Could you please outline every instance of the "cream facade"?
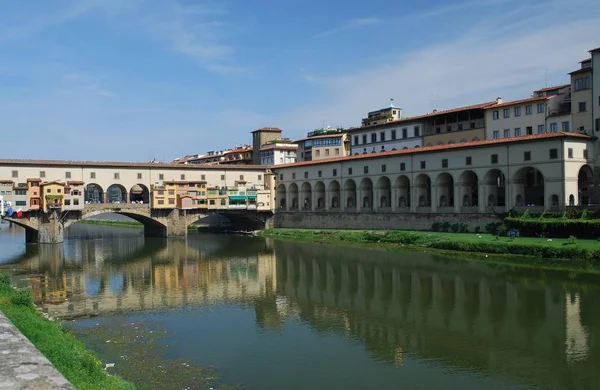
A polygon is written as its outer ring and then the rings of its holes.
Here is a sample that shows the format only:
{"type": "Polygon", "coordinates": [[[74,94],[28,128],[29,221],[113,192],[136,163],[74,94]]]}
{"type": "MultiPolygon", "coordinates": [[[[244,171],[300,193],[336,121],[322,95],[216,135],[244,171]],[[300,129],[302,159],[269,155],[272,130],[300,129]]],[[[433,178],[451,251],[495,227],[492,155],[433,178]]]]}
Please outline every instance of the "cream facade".
{"type": "Polygon", "coordinates": [[[262,147],[260,150],[261,165],[273,165],[288,164],[297,162],[297,155],[298,145],[291,143],[278,143],[276,142],[262,147]]]}
{"type": "Polygon", "coordinates": [[[581,61],[581,68],[575,71],[570,73],[571,79],[571,106],[573,131],[592,133],[593,127],[593,116],[592,112],[593,105],[592,82],[592,59],[581,61]]]}
{"type": "Polygon", "coordinates": [[[323,130],[323,132],[310,132],[307,137],[293,142],[298,145],[297,157],[297,161],[312,161],[342,157],[350,155],[350,144],[348,132],[344,131],[330,130],[332,131],[323,130]]]}
{"type": "Polygon", "coordinates": [[[600,132],[600,48],[597,48],[590,51],[592,58],[592,86],[593,90],[592,103],[592,110],[594,131],[594,135],[596,132],[600,132]]]}
{"type": "Polygon", "coordinates": [[[486,139],[498,139],[546,133],[550,129],[546,129],[547,102],[551,97],[543,96],[513,101],[503,102],[500,98],[495,105],[486,108],[485,112],[486,126],[486,139]]]}
{"type": "Polygon", "coordinates": [[[278,178],[276,193],[277,210],[395,213],[480,213],[505,212],[512,209],[540,212],[546,209],[554,211],[564,210],[567,205],[598,201],[590,196],[583,200],[583,192],[592,179],[593,153],[588,152],[595,147],[592,139],[582,134],[546,133],[517,139],[479,141],[465,145],[457,144],[367,155],[352,156],[345,159],[306,163],[278,167],[274,170],[278,178]]]}
{"type": "Polygon", "coordinates": [[[366,126],[359,128],[353,128],[349,130],[349,135],[351,143],[350,155],[357,155],[376,152],[409,149],[422,146],[422,134],[423,124],[421,121],[408,118],[372,126],[366,126]]]}

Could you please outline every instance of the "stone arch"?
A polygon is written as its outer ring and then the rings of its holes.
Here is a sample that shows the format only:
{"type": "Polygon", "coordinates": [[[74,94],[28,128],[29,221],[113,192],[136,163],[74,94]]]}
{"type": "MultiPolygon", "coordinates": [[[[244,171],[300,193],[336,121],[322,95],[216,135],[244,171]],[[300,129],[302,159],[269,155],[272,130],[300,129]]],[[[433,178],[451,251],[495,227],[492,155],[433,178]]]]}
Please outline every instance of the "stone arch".
{"type": "Polygon", "coordinates": [[[591,198],[592,192],[590,189],[590,184],[593,184],[593,180],[594,174],[592,168],[586,164],[581,167],[578,174],[578,205],[588,205],[593,202],[591,202],[591,198]]]}
{"type": "Polygon", "coordinates": [[[84,202],[87,204],[97,204],[104,203],[104,198],[105,196],[103,188],[99,185],[95,183],[90,183],[85,186],[84,191],[84,202]]]}
{"type": "Polygon", "coordinates": [[[356,208],[357,206],[356,200],[357,198],[357,187],[355,181],[351,179],[348,179],[344,184],[344,190],[346,205],[347,208],[356,208]]]}
{"type": "Polygon", "coordinates": [[[372,209],[373,205],[373,184],[370,178],[364,178],[361,182],[359,188],[360,192],[361,208],[364,209],[372,209]]]}
{"type": "Polygon", "coordinates": [[[467,170],[462,173],[459,181],[461,193],[461,207],[473,207],[478,206],[479,202],[479,188],[478,177],[476,173],[471,170],[467,170]]]}
{"type": "Polygon", "coordinates": [[[300,192],[302,205],[302,209],[305,210],[311,210],[312,208],[312,188],[309,182],[304,182],[301,187],[300,192]]]}
{"type": "Polygon", "coordinates": [[[504,173],[498,169],[490,169],[486,174],[484,179],[485,187],[485,194],[487,194],[487,207],[493,207],[497,206],[504,207],[506,204],[506,181],[504,173]]]}
{"type": "Polygon", "coordinates": [[[130,192],[129,190],[130,197],[129,199],[131,203],[137,203],[150,204],[150,192],[147,186],[143,184],[138,183],[131,187],[130,192]]]}
{"type": "Polygon", "coordinates": [[[277,204],[278,208],[282,210],[286,210],[287,208],[287,203],[286,205],[287,199],[287,194],[285,185],[282,183],[277,186],[276,193],[277,204]]]}
{"type": "Polygon", "coordinates": [[[397,204],[399,208],[410,207],[410,198],[411,200],[410,191],[410,179],[405,175],[400,175],[396,180],[394,184],[394,189],[396,189],[397,197],[397,204]]]}
{"type": "Polygon", "coordinates": [[[575,206],[575,196],[572,194],[570,194],[569,197],[569,206],[575,206]]]}
{"type": "Polygon", "coordinates": [[[329,183],[328,188],[330,200],[330,207],[333,209],[339,209],[340,207],[340,203],[341,191],[339,182],[336,180],[334,180],[329,183]]]}
{"type": "Polygon", "coordinates": [[[290,208],[291,209],[295,209],[296,211],[299,207],[299,192],[298,187],[296,183],[292,183],[289,187],[290,208]]]}
{"type": "Polygon", "coordinates": [[[106,193],[106,203],[126,203],[127,199],[127,192],[124,186],[120,184],[113,184],[107,188],[106,193]]]}
{"type": "Polygon", "coordinates": [[[391,208],[391,183],[390,179],[386,176],[381,176],[376,183],[376,187],[378,195],[378,208],[391,208]]]}
{"type": "Polygon", "coordinates": [[[316,208],[319,209],[325,209],[326,201],[326,195],[325,186],[323,182],[322,181],[318,181],[315,186],[315,194],[317,199],[316,202],[316,208]]]}
{"type": "Polygon", "coordinates": [[[431,180],[427,174],[422,173],[417,176],[415,180],[415,184],[417,200],[417,207],[431,207],[431,180]]]}
{"type": "Polygon", "coordinates": [[[518,170],[513,177],[515,200],[517,195],[521,195],[523,205],[527,207],[543,207],[545,203],[545,183],[543,174],[537,169],[533,167],[525,167],[518,170]]]}
{"type": "Polygon", "coordinates": [[[436,181],[439,202],[438,203],[438,207],[454,207],[454,180],[451,174],[444,172],[439,174],[436,181]]]}

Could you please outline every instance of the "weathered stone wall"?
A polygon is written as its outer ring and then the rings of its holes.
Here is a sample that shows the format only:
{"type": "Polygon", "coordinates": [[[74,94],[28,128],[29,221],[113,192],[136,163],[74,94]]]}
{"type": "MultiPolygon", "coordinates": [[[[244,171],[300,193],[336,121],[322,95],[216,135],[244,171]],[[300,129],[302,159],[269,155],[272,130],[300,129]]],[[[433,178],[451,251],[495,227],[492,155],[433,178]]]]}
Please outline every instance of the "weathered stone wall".
{"type": "Polygon", "coordinates": [[[462,223],[467,224],[472,231],[478,226],[484,233],[486,224],[493,222],[501,222],[502,218],[498,215],[490,214],[413,214],[388,213],[384,214],[346,213],[312,212],[276,212],[274,219],[274,225],[278,228],[346,229],[391,229],[414,230],[430,230],[433,223],[437,222],[462,223]]]}

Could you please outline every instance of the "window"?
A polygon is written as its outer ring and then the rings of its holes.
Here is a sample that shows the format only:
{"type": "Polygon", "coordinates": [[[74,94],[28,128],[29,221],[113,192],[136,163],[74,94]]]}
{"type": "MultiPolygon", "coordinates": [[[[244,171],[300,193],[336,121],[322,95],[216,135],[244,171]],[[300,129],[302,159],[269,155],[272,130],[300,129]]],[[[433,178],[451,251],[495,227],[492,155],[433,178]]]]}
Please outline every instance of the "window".
{"type": "Polygon", "coordinates": [[[521,116],[521,107],[519,106],[520,107],[515,107],[514,110],[514,116],[516,117],[521,116]]]}
{"type": "Polygon", "coordinates": [[[171,199],[168,199],[169,206],[170,205],[174,205],[175,203],[175,199],[170,198],[171,199]]]}
{"type": "Polygon", "coordinates": [[[493,110],[493,120],[495,120],[499,119],[499,111],[495,110],[494,112],[493,110]]]}
{"type": "Polygon", "coordinates": [[[71,200],[69,199],[65,199],[64,202],[65,206],[70,206],[71,204],[71,200]]]}
{"type": "Polygon", "coordinates": [[[49,189],[47,189],[47,193],[50,193],[52,191],[49,189]]]}
{"type": "Polygon", "coordinates": [[[320,150],[316,150],[316,157],[320,157],[320,150]]]}
{"type": "Polygon", "coordinates": [[[516,137],[521,136],[521,128],[515,128],[514,133],[516,137]]]}
{"type": "Polygon", "coordinates": [[[530,161],[531,159],[531,152],[529,151],[525,151],[524,154],[524,161],[530,161]]]}
{"type": "Polygon", "coordinates": [[[588,159],[588,151],[587,149],[583,149],[583,157],[584,159],[588,159]]]}
{"type": "Polygon", "coordinates": [[[71,179],[71,172],[67,171],[66,173],[65,171],[65,178],[67,179],[71,179]]]}
{"type": "Polygon", "coordinates": [[[114,179],[118,179],[117,180],[120,178],[120,174],[116,172],[114,174],[114,179]]]}
{"type": "Polygon", "coordinates": [[[262,180],[262,175],[258,175],[257,180],[260,181],[262,180]]]}
{"type": "Polygon", "coordinates": [[[503,118],[509,118],[510,116],[510,111],[507,107],[506,109],[503,109],[503,118]]]}
{"type": "Polygon", "coordinates": [[[574,80],[574,90],[577,91],[584,89],[590,89],[591,87],[590,77],[586,77],[574,80]]]}
{"type": "Polygon", "coordinates": [[[526,115],[531,115],[532,113],[532,105],[526,105],[526,115]]]}
{"type": "Polygon", "coordinates": [[[240,181],[244,181],[244,175],[240,175],[239,178],[240,181]]]}
{"type": "Polygon", "coordinates": [[[18,206],[26,206],[27,204],[27,202],[25,201],[15,201],[15,205],[18,206]]]}
{"type": "Polygon", "coordinates": [[[568,148],[568,158],[572,159],[573,157],[573,148],[568,148]]]}
{"type": "Polygon", "coordinates": [[[509,138],[510,136],[510,129],[505,129],[503,133],[503,137],[505,138],[509,138]]]}
{"type": "Polygon", "coordinates": [[[158,199],[157,203],[160,205],[164,205],[164,199],[158,199]]]}
{"type": "Polygon", "coordinates": [[[396,140],[396,130],[394,129],[395,130],[391,130],[391,138],[392,140],[396,140]]]}
{"type": "Polygon", "coordinates": [[[436,133],[438,133],[438,135],[441,131],[441,127],[436,127],[436,133]]]}
{"type": "Polygon", "coordinates": [[[544,133],[545,131],[545,126],[543,125],[538,125],[537,133],[540,134],[544,133]]]}
{"type": "Polygon", "coordinates": [[[158,190],[158,195],[164,195],[164,190],[158,190]]]}
{"type": "Polygon", "coordinates": [[[442,159],[442,168],[447,168],[448,166],[448,159],[442,159]]]}
{"type": "Polygon", "coordinates": [[[369,172],[368,166],[364,166],[364,170],[363,168],[364,174],[368,174],[369,172]]]}
{"type": "Polygon", "coordinates": [[[499,132],[500,131],[496,130],[494,131],[493,132],[493,139],[498,139],[499,137],[499,132]]]}
{"type": "Polygon", "coordinates": [[[545,109],[545,104],[543,103],[538,103],[537,106],[537,113],[544,113],[545,109]]]}
{"type": "Polygon", "coordinates": [[[458,130],[463,130],[463,125],[464,124],[460,123],[458,125],[458,130]]]}
{"type": "Polygon", "coordinates": [[[307,179],[308,177],[308,171],[305,171],[304,174],[304,178],[307,179]]]}
{"type": "Polygon", "coordinates": [[[225,175],[221,175],[221,181],[224,181],[225,179],[225,175]]]}
{"type": "Polygon", "coordinates": [[[381,132],[380,133],[380,142],[385,142],[385,132],[383,131],[381,132]]]}
{"type": "Polygon", "coordinates": [[[447,132],[451,132],[452,130],[452,126],[448,125],[447,128],[447,132]]]}
{"type": "Polygon", "coordinates": [[[586,110],[586,103],[585,101],[583,102],[579,102],[578,104],[579,112],[585,112],[586,110]]]}
{"type": "Polygon", "coordinates": [[[491,157],[491,164],[497,164],[498,162],[498,155],[496,154],[492,154],[491,157]]]}
{"type": "Polygon", "coordinates": [[[420,126],[414,126],[414,136],[416,137],[420,136],[420,126]]]}
{"type": "Polygon", "coordinates": [[[45,171],[40,171],[39,176],[41,178],[45,178],[46,176],[46,175],[45,171]]]}
{"type": "Polygon", "coordinates": [[[533,128],[532,126],[528,126],[527,128],[526,126],[526,134],[528,135],[532,135],[533,133],[533,128]]]}
{"type": "Polygon", "coordinates": [[[551,132],[557,132],[558,128],[557,123],[551,123],[550,133],[551,132]]]}
{"type": "Polygon", "coordinates": [[[472,158],[471,156],[467,156],[465,162],[466,165],[468,166],[472,165],[472,158]]]}
{"type": "Polygon", "coordinates": [[[159,180],[162,180],[160,181],[164,180],[164,174],[159,174],[159,180]]]}
{"type": "Polygon", "coordinates": [[[400,163],[400,171],[405,171],[406,169],[406,164],[404,163],[400,163]]]}
{"type": "Polygon", "coordinates": [[[376,143],[377,141],[377,134],[375,133],[371,133],[371,143],[376,143]]]}
{"type": "Polygon", "coordinates": [[[336,175],[337,177],[337,169],[333,169],[332,175],[335,177],[336,175]]]}
{"type": "Polygon", "coordinates": [[[348,174],[351,175],[353,174],[353,169],[354,168],[350,167],[348,169],[348,174]]]}
{"type": "Polygon", "coordinates": [[[322,172],[320,169],[318,172],[318,176],[319,178],[322,177],[322,172]]]}
{"type": "Polygon", "coordinates": [[[325,152],[325,156],[329,156],[330,154],[329,149],[326,149],[325,152]]]}
{"type": "Polygon", "coordinates": [[[335,148],[335,155],[340,155],[340,149],[339,148],[335,148]]]}
{"type": "Polygon", "coordinates": [[[168,195],[175,195],[175,190],[168,190],[168,195]]]}
{"type": "Polygon", "coordinates": [[[386,164],[382,164],[381,168],[381,172],[384,173],[385,173],[387,169],[386,164]]]}
{"type": "Polygon", "coordinates": [[[18,172],[17,170],[13,170],[12,173],[12,178],[18,178],[18,172]]]}
{"type": "Polygon", "coordinates": [[[402,138],[407,138],[407,128],[403,128],[402,131],[402,138]]]}
{"type": "Polygon", "coordinates": [[[295,180],[296,178],[296,173],[292,173],[292,179],[295,180]]]}
{"type": "Polygon", "coordinates": [[[90,172],[90,179],[96,179],[96,173],[94,172],[90,172]]]}
{"type": "Polygon", "coordinates": [[[558,157],[558,149],[554,148],[553,148],[549,150],[549,158],[552,159],[557,159],[558,157]]]}
{"type": "Polygon", "coordinates": [[[426,161],[420,161],[420,168],[422,169],[426,169],[426,161]]]}
{"type": "Polygon", "coordinates": [[[366,135],[362,135],[362,144],[366,144],[367,142],[367,135],[365,134],[366,135]]]}
{"type": "Polygon", "coordinates": [[[356,134],[354,137],[354,145],[358,145],[359,143],[359,138],[356,134]]]}
{"type": "Polygon", "coordinates": [[[79,199],[74,199],[73,205],[74,204],[75,206],[79,205],[79,199]]]}
{"type": "Polygon", "coordinates": [[[57,193],[62,193],[62,189],[57,189],[57,193]]]}

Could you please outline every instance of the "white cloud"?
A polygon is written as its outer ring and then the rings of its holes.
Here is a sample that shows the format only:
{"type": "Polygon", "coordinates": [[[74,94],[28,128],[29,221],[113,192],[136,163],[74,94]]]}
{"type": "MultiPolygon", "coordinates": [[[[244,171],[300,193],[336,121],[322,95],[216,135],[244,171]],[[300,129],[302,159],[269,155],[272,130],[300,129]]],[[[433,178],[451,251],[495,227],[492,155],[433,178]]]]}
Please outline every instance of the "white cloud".
{"type": "Polygon", "coordinates": [[[347,21],[339,27],[323,31],[315,35],[314,38],[320,38],[336,34],[343,32],[377,24],[381,23],[381,19],[374,17],[369,17],[365,18],[359,18],[347,21]]]}

